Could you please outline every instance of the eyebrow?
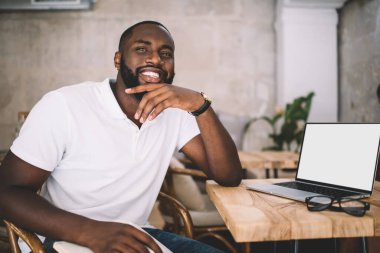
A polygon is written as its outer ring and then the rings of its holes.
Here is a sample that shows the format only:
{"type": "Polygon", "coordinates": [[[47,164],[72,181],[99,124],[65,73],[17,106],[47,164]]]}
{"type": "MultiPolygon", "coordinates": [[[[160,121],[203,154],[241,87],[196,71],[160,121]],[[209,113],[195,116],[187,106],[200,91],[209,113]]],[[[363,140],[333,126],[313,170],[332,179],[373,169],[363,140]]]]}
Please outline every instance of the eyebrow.
{"type": "Polygon", "coordinates": [[[138,39],[140,40],[137,40],[133,43],[139,43],[149,45],[153,44],[149,41],[145,41],[147,40],[138,39]]]}
{"type": "MultiPolygon", "coordinates": [[[[152,43],[150,41],[142,40],[144,39],[141,39],[137,40],[133,43],[138,43],[148,45],[150,46],[152,43]]],[[[172,51],[174,51],[174,48],[172,46],[165,44],[161,46],[160,49],[168,49],[172,51]]]]}

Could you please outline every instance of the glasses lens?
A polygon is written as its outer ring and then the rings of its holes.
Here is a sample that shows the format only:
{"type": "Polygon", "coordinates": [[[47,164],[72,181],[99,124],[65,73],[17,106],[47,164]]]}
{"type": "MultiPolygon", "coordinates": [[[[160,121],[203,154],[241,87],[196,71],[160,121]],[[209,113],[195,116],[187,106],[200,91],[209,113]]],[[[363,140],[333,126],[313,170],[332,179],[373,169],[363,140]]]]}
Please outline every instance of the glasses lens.
{"type": "Polygon", "coordinates": [[[310,211],[319,211],[323,210],[327,208],[331,205],[332,200],[330,197],[324,196],[314,196],[307,200],[307,206],[310,211]]]}
{"type": "Polygon", "coordinates": [[[363,216],[365,213],[366,212],[365,203],[359,200],[347,199],[343,199],[340,201],[340,205],[343,210],[347,213],[356,216],[363,216]]]}

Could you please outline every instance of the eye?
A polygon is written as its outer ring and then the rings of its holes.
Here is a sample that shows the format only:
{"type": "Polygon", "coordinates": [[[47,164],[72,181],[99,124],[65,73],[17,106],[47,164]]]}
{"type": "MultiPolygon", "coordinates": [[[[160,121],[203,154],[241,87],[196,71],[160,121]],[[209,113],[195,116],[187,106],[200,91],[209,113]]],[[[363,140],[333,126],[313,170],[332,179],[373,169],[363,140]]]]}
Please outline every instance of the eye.
{"type": "Polygon", "coordinates": [[[172,58],[173,58],[173,53],[170,51],[162,51],[160,54],[162,58],[169,58],[167,59],[172,58]]]}
{"type": "Polygon", "coordinates": [[[138,47],[134,50],[139,53],[143,53],[147,52],[147,49],[144,47],[138,47]]]}

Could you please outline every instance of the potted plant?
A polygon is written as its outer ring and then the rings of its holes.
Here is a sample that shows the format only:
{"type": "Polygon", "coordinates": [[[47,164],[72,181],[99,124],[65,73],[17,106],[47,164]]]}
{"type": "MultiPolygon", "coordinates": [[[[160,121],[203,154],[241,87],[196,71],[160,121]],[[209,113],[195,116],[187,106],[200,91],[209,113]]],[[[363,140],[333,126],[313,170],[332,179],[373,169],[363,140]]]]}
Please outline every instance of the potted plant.
{"type": "Polygon", "coordinates": [[[251,125],[259,120],[263,120],[269,124],[272,131],[269,135],[273,142],[273,145],[263,148],[263,150],[278,150],[299,151],[300,145],[302,141],[304,133],[304,125],[307,121],[311,106],[313,95],[314,97],[314,92],[310,92],[308,95],[299,97],[293,100],[293,102],[286,104],[285,110],[276,110],[276,112],[272,117],[264,116],[250,120],[245,126],[244,133],[246,133],[251,125]]]}

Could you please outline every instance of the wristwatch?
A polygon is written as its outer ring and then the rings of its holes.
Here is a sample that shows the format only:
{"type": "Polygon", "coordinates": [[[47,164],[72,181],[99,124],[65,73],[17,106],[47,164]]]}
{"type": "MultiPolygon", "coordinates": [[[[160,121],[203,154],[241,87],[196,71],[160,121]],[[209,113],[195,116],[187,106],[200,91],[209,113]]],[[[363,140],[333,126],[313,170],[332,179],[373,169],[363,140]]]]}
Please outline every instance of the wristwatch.
{"type": "Polygon", "coordinates": [[[202,92],[200,92],[200,93],[204,99],[204,104],[198,109],[192,112],[189,113],[193,115],[194,116],[198,116],[204,112],[208,109],[212,102],[211,99],[210,99],[202,92]]]}

